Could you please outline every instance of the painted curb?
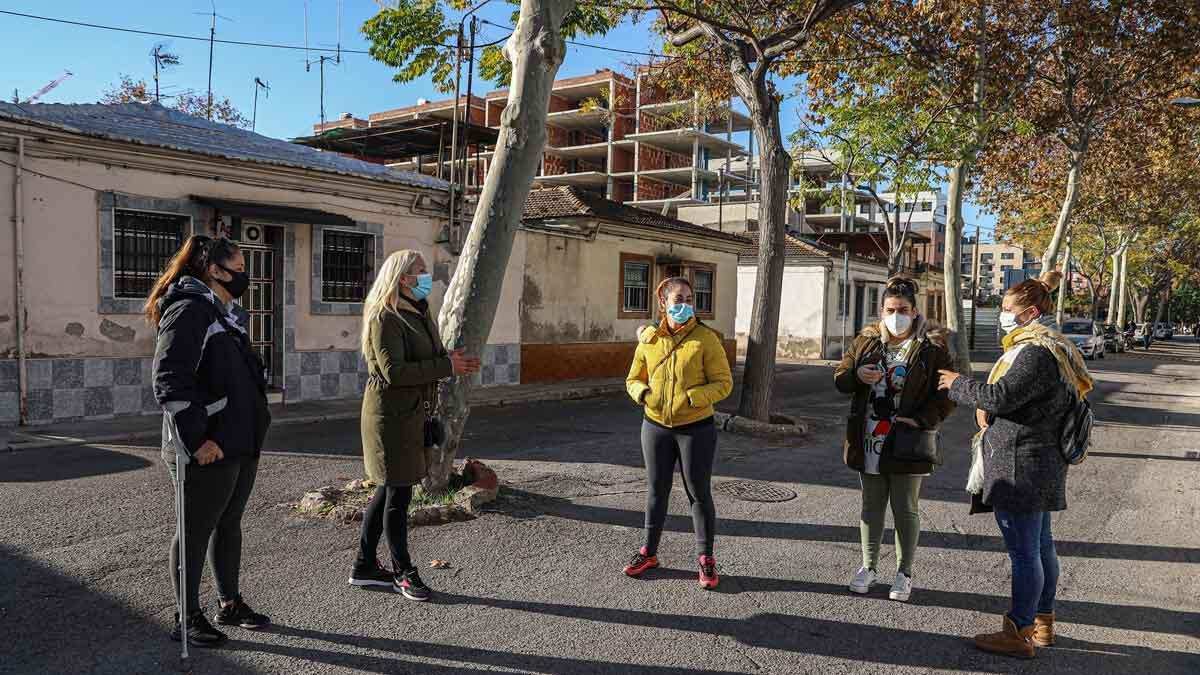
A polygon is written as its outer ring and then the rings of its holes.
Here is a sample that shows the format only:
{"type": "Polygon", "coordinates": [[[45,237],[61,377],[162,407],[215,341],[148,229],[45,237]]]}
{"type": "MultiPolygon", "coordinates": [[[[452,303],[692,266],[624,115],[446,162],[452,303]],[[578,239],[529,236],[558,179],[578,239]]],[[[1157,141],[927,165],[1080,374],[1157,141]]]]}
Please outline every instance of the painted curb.
{"type": "MultiPolygon", "coordinates": [[[[490,400],[484,400],[472,403],[472,407],[501,407],[523,403],[586,399],[624,391],[624,384],[600,385],[570,389],[554,392],[532,392],[528,394],[516,394],[490,400]]],[[[116,442],[126,440],[140,440],[159,437],[161,433],[159,429],[105,434],[86,438],[78,437],[59,437],[50,439],[25,442],[8,440],[2,451],[18,451],[116,442]]],[[[273,426],[279,426],[353,420],[359,418],[360,412],[351,412],[281,418],[273,421],[273,426]]]]}

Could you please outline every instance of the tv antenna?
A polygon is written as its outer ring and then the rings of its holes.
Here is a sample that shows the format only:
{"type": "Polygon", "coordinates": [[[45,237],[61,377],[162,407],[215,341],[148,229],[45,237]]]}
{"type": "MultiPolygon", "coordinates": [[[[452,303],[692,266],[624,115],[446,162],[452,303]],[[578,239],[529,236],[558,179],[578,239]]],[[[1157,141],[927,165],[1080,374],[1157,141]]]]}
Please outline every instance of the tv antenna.
{"type": "Polygon", "coordinates": [[[160,102],[160,69],[164,70],[167,68],[181,64],[181,58],[177,55],[166,51],[166,44],[160,43],[155,45],[151,53],[153,61],[154,67],[155,101],[160,102]]]}
{"type": "Polygon", "coordinates": [[[269,98],[270,84],[256,76],[254,79],[254,101],[252,117],[252,132],[256,127],[257,102],[259,90],[263,90],[265,98],[269,98]]]}
{"type": "Polygon", "coordinates": [[[22,103],[26,104],[34,102],[55,88],[65,80],[74,75],[69,71],[64,71],[62,75],[49,83],[30,97],[20,101],[17,93],[14,89],[14,103],[22,103]]]}
{"type": "Polygon", "coordinates": [[[340,40],[342,9],[342,0],[337,1],[337,39],[335,56],[332,57],[322,54],[315,59],[309,57],[308,4],[307,0],[304,4],[304,36],[306,57],[305,62],[305,72],[311,72],[311,66],[317,63],[320,75],[319,85],[320,89],[320,122],[323,132],[326,121],[324,98],[325,78],[324,74],[325,62],[331,62],[339,66],[341,62],[340,40]]]}
{"type": "Polygon", "coordinates": [[[196,12],[193,14],[207,15],[211,17],[210,31],[208,73],[207,104],[207,119],[212,120],[213,106],[212,78],[216,20],[219,18],[228,21],[233,22],[231,18],[216,13],[215,0],[210,0],[212,11],[208,13],[196,12]]]}

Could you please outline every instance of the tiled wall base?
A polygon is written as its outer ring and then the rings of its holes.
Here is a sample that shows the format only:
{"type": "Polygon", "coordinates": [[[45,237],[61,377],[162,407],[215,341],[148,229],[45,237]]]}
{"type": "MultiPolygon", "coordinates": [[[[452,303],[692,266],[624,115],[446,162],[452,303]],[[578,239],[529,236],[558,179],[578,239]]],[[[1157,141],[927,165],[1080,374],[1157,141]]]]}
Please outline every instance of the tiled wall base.
{"type": "MultiPolygon", "coordinates": [[[[116,358],[83,357],[56,359],[28,359],[29,386],[28,397],[29,425],[104,419],[131,415],[156,414],[161,410],[152,394],[152,358],[116,358]]],[[[288,403],[361,397],[367,381],[366,363],[358,351],[289,352],[285,360],[284,394],[288,403]]],[[[488,345],[482,356],[482,370],[474,379],[475,386],[484,387],[520,384],[520,345],[488,345]]],[[[0,425],[16,425],[19,420],[19,392],[17,359],[0,359],[0,425]]]]}

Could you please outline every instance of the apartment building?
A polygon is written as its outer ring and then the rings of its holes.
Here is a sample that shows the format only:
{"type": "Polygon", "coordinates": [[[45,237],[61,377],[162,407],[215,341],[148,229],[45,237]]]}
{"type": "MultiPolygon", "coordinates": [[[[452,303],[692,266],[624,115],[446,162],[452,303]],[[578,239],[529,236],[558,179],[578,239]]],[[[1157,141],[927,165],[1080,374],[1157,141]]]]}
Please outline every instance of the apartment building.
{"type": "MultiPolygon", "coordinates": [[[[978,296],[982,300],[994,295],[1000,295],[1010,287],[1025,279],[1039,275],[1041,271],[1041,260],[1021,246],[1002,242],[981,242],[979,244],[979,279],[978,296]]],[[[970,297],[970,289],[974,271],[975,237],[963,237],[960,267],[965,297],[970,297]]]]}
{"type": "MultiPolygon", "coordinates": [[[[893,220],[898,209],[900,213],[902,225],[907,223],[911,231],[928,237],[930,244],[922,249],[923,262],[936,266],[942,266],[944,261],[946,234],[947,196],[943,189],[920,191],[914,195],[897,195],[892,192],[881,193],[880,198],[887,204],[886,215],[889,220],[893,220]]],[[[860,205],[860,215],[868,218],[873,222],[883,224],[885,213],[873,204],[869,210],[860,205]]]]}
{"type": "MultiPolygon", "coordinates": [[[[605,68],[590,75],[557,80],[553,85],[547,122],[547,142],[533,188],[573,186],[625,204],[672,216],[681,207],[714,203],[725,175],[737,173],[730,167],[738,157],[752,157],[750,119],[729,106],[709,119],[701,120],[695,95],[682,95],[656,81],[648,69],[639,69],[631,78],[605,68]]],[[[508,90],[497,90],[481,96],[434,102],[419,101],[417,105],[371,114],[365,121],[347,114],[335,122],[314,126],[314,136],[296,140],[304,144],[384,162],[393,167],[449,178],[452,145],[463,149],[454,179],[464,178],[467,194],[482,184],[492,157],[501,118],[507,105],[508,90]],[[444,123],[453,121],[456,108],[459,114],[458,137],[444,123]],[[405,143],[418,132],[427,134],[419,142],[405,143]]]]}

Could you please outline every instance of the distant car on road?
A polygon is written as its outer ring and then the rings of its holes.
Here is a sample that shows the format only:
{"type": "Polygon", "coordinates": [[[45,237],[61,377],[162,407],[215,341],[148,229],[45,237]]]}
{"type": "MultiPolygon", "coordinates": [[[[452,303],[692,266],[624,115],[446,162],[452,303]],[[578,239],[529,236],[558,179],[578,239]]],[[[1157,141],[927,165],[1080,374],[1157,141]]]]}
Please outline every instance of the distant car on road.
{"type": "Polygon", "coordinates": [[[1096,321],[1088,319],[1068,319],[1063,322],[1062,333],[1076,345],[1086,359],[1105,358],[1105,339],[1103,330],[1096,321]]]}
{"type": "Polygon", "coordinates": [[[1165,323],[1159,323],[1154,326],[1153,338],[1157,339],[1166,340],[1171,340],[1174,335],[1174,331],[1173,327],[1165,323]]]}
{"type": "Polygon", "coordinates": [[[1107,324],[1104,328],[1104,338],[1106,351],[1114,353],[1124,353],[1128,347],[1127,339],[1124,332],[1118,331],[1115,325],[1111,324],[1107,324]]]}

